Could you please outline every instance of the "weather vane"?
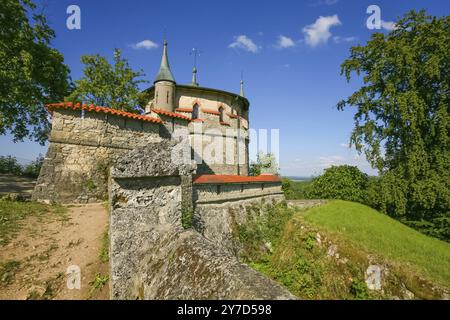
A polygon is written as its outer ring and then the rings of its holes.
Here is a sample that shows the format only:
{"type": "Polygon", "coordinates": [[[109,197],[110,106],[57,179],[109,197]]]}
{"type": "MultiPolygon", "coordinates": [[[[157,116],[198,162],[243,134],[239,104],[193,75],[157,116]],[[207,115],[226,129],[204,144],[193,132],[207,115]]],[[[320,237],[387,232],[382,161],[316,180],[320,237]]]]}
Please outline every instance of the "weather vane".
{"type": "Polygon", "coordinates": [[[200,50],[194,47],[190,52],[191,53],[189,54],[194,56],[194,68],[196,68],[197,64],[197,57],[201,55],[199,54],[202,53],[200,50]]]}

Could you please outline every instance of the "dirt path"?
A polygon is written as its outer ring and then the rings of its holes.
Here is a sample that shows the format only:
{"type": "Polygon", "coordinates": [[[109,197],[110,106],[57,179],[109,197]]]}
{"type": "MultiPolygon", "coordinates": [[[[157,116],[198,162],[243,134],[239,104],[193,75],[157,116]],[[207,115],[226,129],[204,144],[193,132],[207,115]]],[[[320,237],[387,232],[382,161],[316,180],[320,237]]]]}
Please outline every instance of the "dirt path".
{"type": "Polygon", "coordinates": [[[107,228],[107,213],[103,204],[89,204],[69,207],[65,218],[51,216],[27,218],[19,234],[8,245],[0,248],[0,262],[9,262],[12,267],[9,284],[0,288],[0,299],[108,299],[108,283],[98,290],[92,292],[90,283],[94,280],[97,274],[108,275],[108,263],[101,261],[99,254],[102,247],[102,237],[107,228]],[[66,282],[68,278],[66,274],[67,268],[74,265],[79,266],[81,273],[81,289],[68,290],[66,282]]]}

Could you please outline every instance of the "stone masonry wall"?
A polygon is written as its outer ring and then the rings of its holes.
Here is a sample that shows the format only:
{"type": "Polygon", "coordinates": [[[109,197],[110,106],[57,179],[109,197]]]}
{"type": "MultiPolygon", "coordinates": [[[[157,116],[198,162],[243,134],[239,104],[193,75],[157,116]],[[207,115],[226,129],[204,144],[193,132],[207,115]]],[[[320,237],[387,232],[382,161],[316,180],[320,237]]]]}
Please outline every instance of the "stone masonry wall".
{"type": "Polygon", "coordinates": [[[195,208],[193,220],[194,228],[206,238],[215,243],[220,245],[233,254],[237,254],[240,248],[236,240],[236,232],[237,226],[247,223],[251,219],[261,214],[263,205],[272,205],[285,199],[281,187],[281,182],[272,182],[270,183],[211,184],[194,184],[194,194],[195,208]]]}
{"type": "Polygon", "coordinates": [[[106,198],[107,188],[107,178],[109,167],[114,160],[126,152],[137,147],[146,145],[152,142],[161,141],[159,125],[147,122],[101,113],[89,112],[81,113],[81,111],[58,109],[53,111],[52,124],[52,129],[49,140],[50,143],[32,199],[49,202],[64,202],[62,203],[95,201],[106,198]]]}
{"type": "Polygon", "coordinates": [[[190,165],[177,165],[172,154],[175,145],[173,141],[165,140],[159,143],[150,144],[147,148],[136,149],[118,159],[112,168],[109,186],[111,215],[110,220],[110,289],[112,299],[293,299],[294,297],[284,288],[245,265],[220,245],[205,238],[194,229],[184,230],[181,225],[181,217],[192,204],[192,175],[194,167],[190,165]]]}

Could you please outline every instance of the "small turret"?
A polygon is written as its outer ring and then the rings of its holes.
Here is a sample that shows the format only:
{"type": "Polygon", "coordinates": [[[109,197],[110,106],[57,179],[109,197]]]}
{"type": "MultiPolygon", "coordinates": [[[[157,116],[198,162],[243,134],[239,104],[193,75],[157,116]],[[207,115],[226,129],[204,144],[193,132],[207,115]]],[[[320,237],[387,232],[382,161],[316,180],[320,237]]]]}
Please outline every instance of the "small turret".
{"type": "Polygon", "coordinates": [[[154,82],[155,92],[154,107],[158,109],[163,109],[169,111],[174,111],[175,105],[175,97],[176,83],[170,68],[167,52],[167,42],[168,41],[164,40],[163,52],[162,57],[160,68],[154,82]]]}

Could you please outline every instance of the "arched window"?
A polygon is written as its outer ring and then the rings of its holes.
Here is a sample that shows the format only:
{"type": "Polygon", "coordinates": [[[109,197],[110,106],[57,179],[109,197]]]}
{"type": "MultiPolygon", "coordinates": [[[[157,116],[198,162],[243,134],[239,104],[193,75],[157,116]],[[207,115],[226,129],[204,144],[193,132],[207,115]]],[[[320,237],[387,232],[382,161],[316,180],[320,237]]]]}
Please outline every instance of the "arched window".
{"type": "Polygon", "coordinates": [[[192,115],[192,119],[198,119],[199,115],[199,107],[196,103],[193,107],[192,115]]]}
{"type": "Polygon", "coordinates": [[[219,116],[219,120],[220,122],[224,122],[224,109],[225,108],[221,107],[219,109],[220,114],[219,116]]]}

